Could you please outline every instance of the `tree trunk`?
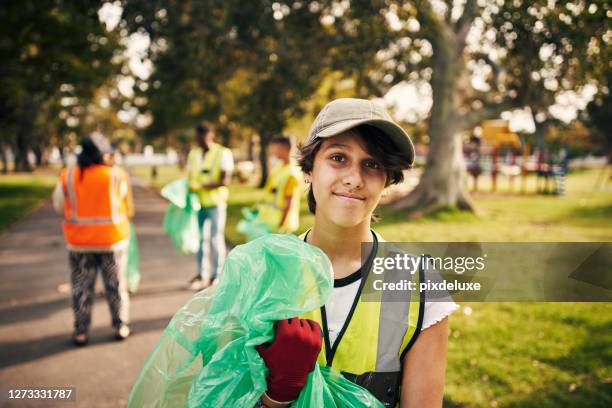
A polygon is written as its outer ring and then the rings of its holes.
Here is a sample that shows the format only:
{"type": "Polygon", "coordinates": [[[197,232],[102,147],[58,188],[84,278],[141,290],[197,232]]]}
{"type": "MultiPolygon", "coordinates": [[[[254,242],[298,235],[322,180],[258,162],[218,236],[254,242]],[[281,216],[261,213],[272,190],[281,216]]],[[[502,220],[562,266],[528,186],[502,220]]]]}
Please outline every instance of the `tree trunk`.
{"type": "Polygon", "coordinates": [[[255,145],[253,136],[252,136],[248,138],[247,153],[247,160],[251,161],[252,163],[254,160],[254,145],[255,145]]]}
{"type": "Polygon", "coordinates": [[[268,175],[267,154],[266,150],[269,138],[260,133],[259,141],[260,141],[259,157],[261,169],[261,177],[260,182],[258,187],[263,188],[266,183],[268,175]]]}
{"type": "Polygon", "coordinates": [[[45,154],[44,150],[45,149],[40,146],[33,146],[32,150],[35,156],[35,165],[38,169],[38,167],[42,167],[44,166],[46,161],[45,158],[45,154]]]}
{"type": "Polygon", "coordinates": [[[20,128],[17,134],[17,139],[15,147],[14,172],[31,172],[32,170],[28,158],[29,149],[28,142],[28,132],[20,128]]]}
{"type": "Polygon", "coordinates": [[[0,143],[0,157],[3,166],[2,171],[3,175],[8,173],[8,160],[7,156],[6,147],[4,143],[0,143]]]}
{"type": "Polygon", "coordinates": [[[433,69],[431,83],[433,94],[433,104],[428,123],[428,132],[430,140],[430,144],[424,171],[417,187],[406,196],[393,203],[394,208],[405,210],[410,218],[421,216],[442,208],[457,208],[474,211],[474,207],[467,190],[466,181],[466,171],[463,156],[462,141],[459,132],[458,117],[457,102],[457,81],[461,76],[464,64],[461,58],[456,58],[455,42],[451,30],[441,30],[440,35],[434,41],[433,69]]]}
{"type": "Polygon", "coordinates": [[[230,147],[231,139],[231,130],[226,126],[224,126],[220,128],[221,137],[223,145],[229,148],[230,147]]]}
{"type": "Polygon", "coordinates": [[[394,208],[406,210],[410,219],[425,215],[439,209],[448,208],[457,208],[474,211],[474,206],[466,188],[466,174],[463,156],[462,141],[460,136],[448,128],[445,133],[436,137],[431,137],[430,149],[428,153],[425,168],[418,185],[411,193],[392,204],[394,208]]]}
{"type": "Polygon", "coordinates": [[[540,152],[544,151],[545,146],[544,144],[545,126],[542,122],[538,122],[536,119],[536,114],[532,108],[532,117],[534,124],[535,128],[535,132],[536,146],[538,148],[540,152]]]}
{"type": "Polygon", "coordinates": [[[36,115],[36,105],[32,97],[30,95],[26,96],[20,113],[19,124],[16,137],[15,150],[15,163],[14,172],[31,172],[32,170],[28,159],[29,145],[32,138],[34,127],[34,123],[36,115]]]}

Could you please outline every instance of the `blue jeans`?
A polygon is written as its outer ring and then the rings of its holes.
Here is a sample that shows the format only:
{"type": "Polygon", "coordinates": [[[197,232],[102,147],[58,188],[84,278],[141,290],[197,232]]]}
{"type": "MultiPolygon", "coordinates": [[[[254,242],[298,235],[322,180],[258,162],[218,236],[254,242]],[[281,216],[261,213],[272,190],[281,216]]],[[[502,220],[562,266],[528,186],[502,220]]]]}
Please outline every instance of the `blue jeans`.
{"type": "Polygon", "coordinates": [[[198,223],[200,236],[199,249],[197,255],[197,275],[202,278],[209,278],[213,280],[219,275],[225,259],[226,252],[224,232],[227,206],[224,204],[214,207],[201,208],[198,214],[198,223]]]}

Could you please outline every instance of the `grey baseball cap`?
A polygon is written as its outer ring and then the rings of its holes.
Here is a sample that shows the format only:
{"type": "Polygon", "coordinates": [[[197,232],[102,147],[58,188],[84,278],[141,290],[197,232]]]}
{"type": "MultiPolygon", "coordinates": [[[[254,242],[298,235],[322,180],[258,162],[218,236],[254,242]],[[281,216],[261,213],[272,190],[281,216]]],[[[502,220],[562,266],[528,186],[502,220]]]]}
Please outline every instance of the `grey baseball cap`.
{"type": "Polygon", "coordinates": [[[388,136],[395,144],[399,151],[406,155],[409,159],[410,164],[414,163],[415,153],[413,144],[408,134],[397,124],[392,119],[384,107],[379,103],[363,99],[349,98],[340,98],[328,103],[317,116],[310,128],[307,143],[317,138],[325,138],[338,135],[350,129],[360,125],[369,125],[375,127],[388,136]]]}

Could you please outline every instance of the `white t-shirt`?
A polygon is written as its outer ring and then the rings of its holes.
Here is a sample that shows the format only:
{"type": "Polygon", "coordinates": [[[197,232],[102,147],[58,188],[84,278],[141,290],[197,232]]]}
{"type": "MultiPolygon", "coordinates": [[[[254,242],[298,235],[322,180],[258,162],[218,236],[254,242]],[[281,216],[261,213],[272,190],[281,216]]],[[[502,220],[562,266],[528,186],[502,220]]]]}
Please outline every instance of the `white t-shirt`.
{"type": "Polygon", "coordinates": [[[234,165],[233,155],[230,149],[225,149],[221,158],[221,160],[220,167],[223,172],[229,172],[233,171],[234,165]]]}

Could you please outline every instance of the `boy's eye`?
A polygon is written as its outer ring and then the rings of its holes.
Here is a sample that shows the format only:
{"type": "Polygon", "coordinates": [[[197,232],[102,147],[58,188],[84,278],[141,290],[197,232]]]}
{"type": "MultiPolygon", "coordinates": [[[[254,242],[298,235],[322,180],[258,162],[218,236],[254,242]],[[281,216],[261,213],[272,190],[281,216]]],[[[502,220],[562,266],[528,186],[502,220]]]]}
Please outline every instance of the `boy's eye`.
{"type": "Polygon", "coordinates": [[[331,156],[330,159],[334,161],[340,162],[344,161],[344,156],[343,156],[339,154],[335,154],[331,156]]]}
{"type": "Polygon", "coordinates": [[[367,160],[365,163],[365,166],[369,168],[376,169],[380,169],[381,167],[379,163],[375,161],[371,160],[367,160]]]}

